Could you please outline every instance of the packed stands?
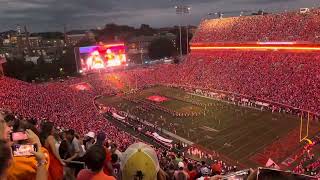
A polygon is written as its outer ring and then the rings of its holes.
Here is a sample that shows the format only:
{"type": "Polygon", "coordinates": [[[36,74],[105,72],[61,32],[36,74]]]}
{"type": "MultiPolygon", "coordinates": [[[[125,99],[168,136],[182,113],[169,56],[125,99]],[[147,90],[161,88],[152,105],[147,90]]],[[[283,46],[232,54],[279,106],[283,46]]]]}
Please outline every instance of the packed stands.
{"type": "Polygon", "coordinates": [[[319,25],[320,18],[320,13],[319,9],[314,9],[309,12],[304,14],[297,11],[293,12],[284,12],[276,14],[272,14],[251,16],[244,16],[227,18],[206,20],[201,23],[191,43],[193,43],[234,42],[240,43],[244,42],[271,41],[298,41],[319,42],[320,38],[319,25]]]}
{"type": "MultiPolygon", "coordinates": [[[[68,83],[63,83],[59,82],[41,85],[33,85],[9,78],[3,77],[0,81],[1,86],[0,95],[1,108],[9,110],[13,112],[17,115],[27,119],[29,118],[33,118],[41,120],[46,119],[55,122],[56,126],[66,129],[72,128],[81,134],[87,131],[87,127],[90,127],[90,130],[95,131],[106,129],[108,136],[118,142],[121,148],[120,144],[124,144],[123,148],[127,148],[126,144],[129,144],[135,141],[133,137],[125,133],[121,134],[118,134],[119,130],[115,126],[111,126],[98,112],[95,108],[93,100],[96,95],[95,91],[91,92],[80,92],[69,87],[68,83]]],[[[113,93],[112,89],[109,89],[108,93],[113,93]]],[[[106,92],[107,88],[102,92],[106,92]]]]}

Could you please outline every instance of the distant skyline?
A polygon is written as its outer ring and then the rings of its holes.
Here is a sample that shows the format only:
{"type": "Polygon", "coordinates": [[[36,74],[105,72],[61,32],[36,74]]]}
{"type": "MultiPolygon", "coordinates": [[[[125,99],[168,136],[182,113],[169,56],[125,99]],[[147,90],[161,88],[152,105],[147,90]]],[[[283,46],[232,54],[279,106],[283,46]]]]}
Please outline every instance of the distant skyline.
{"type": "Polygon", "coordinates": [[[148,24],[153,27],[164,27],[178,25],[180,21],[184,24],[198,25],[201,19],[205,17],[209,12],[228,11],[234,11],[233,15],[238,15],[240,11],[247,10],[255,11],[262,9],[269,12],[289,10],[297,9],[301,7],[320,7],[320,0],[63,0],[0,0],[0,32],[13,29],[15,31],[17,23],[22,26],[26,24],[30,32],[58,31],[62,31],[65,24],[69,30],[74,29],[87,29],[100,27],[103,28],[105,24],[112,23],[128,25],[138,27],[142,24],[148,24]],[[191,14],[187,15],[182,18],[178,17],[175,13],[174,6],[180,3],[191,6],[191,14]]]}

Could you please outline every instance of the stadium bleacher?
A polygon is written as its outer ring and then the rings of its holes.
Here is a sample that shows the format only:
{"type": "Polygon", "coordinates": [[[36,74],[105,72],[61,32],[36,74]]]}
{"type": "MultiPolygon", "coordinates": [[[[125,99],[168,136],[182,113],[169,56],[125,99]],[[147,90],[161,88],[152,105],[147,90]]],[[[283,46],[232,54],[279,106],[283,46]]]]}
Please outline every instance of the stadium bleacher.
{"type": "Polygon", "coordinates": [[[298,41],[319,42],[320,38],[319,27],[319,19],[320,13],[319,9],[314,9],[309,12],[304,14],[297,11],[291,12],[283,12],[275,14],[260,15],[254,16],[246,16],[218,19],[214,19],[202,21],[191,43],[201,43],[224,42],[234,42],[241,43],[246,42],[269,41],[298,41]]]}

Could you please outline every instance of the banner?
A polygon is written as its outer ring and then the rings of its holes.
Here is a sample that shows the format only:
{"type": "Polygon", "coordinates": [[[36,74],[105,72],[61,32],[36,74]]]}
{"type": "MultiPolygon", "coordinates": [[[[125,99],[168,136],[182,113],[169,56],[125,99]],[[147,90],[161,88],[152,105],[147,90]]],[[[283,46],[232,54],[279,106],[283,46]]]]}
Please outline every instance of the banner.
{"type": "Polygon", "coordinates": [[[158,140],[165,143],[172,143],[173,140],[167,139],[161,136],[155,132],[151,134],[153,135],[153,137],[158,140]]]}
{"type": "Polygon", "coordinates": [[[124,120],[126,118],[119,115],[116,113],[112,113],[112,116],[117,119],[120,120],[124,120]]]}

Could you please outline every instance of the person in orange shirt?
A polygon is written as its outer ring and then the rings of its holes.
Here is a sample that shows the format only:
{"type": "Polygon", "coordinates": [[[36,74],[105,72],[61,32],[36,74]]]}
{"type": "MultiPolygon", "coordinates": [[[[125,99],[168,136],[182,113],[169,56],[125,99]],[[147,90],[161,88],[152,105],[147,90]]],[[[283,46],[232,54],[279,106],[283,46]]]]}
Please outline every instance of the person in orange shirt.
{"type": "MultiPolygon", "coordinates": [[[[17,157],[12,157],[12,153],[10,151],[10,157],[7,157],[8,162],[6,164],[5,168],[5,172],[0,175],[2,179],[14,180],[19,179],[34,180],[46,180],[48,175],[47,172],[49,164],[49,160],[48,153],[46,149],[41,147],[40,141],[37,135],[30,130],[25,130],[28,137],[28,142],[31,144],[35,144],[39,147],[37,152],[30,152],[35,156],[17,157]]],[[[0,144],[3,146],[2,149],[8,149],[13,142],[10,142],[10,135],[11,129],[4,120],[4,116],[0,111],[0,140],[5,143],[0,144]]]]}
{"type": "Polygon", "coordinates": [[[86,153],[84,157],[85,162],[88,168],[89,169],[82,169],[79,173],[77,177],[77,180],[116,180],[113,176],[109,176],[104,173],[103,170],[104,164],[106,157],[106,152],[104,147],[100,145],[92,145],[86,153]]]}

